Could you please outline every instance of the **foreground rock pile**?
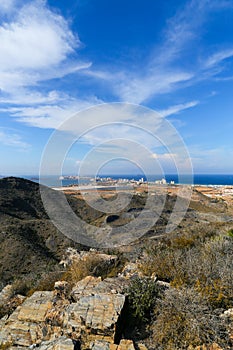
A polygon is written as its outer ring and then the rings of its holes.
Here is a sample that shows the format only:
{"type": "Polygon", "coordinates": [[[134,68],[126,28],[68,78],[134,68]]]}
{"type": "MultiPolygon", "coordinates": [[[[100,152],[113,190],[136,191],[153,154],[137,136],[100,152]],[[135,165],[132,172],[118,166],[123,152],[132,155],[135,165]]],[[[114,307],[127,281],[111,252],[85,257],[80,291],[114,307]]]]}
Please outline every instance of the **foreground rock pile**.
{"type": "MultiPolygon", "coordinates": [[[[56,282],[54,291],[36,291],[21,304],[9,317],[5,316],[0,322],[0,345],[9,345],[9,349],[31,349],[35,348],[43,350],[57,350],[85,349],[100,350],[135,350],[133,342],[129,340],[121,339],[122,335],[122,324],[121,320],[124,314],[125,302],[125,297],[122,293],[123,288],[128,284],[127,279],[123,277],[113,278],[108,278],[102,281],[101,278],[88,276],[76,284],[70,292],[68,282],[62,281],[56,282]]],[[[141,349],[145,349],[144,345],[140,345],[141,349]]]]}
{"type": "MultiPolygon", "coordinates": [[[[143,276],[139,269],[140,261],[126,263],[126,265],[116,277],[106,278],[88,276],[75,283],[64,281],[56,281],[53,291],[36,291],[29,297],[14,294],[11,285],[6,286],[0,294],[0,307],[11,304],[10,312],[0,319],[0,349],[21,350],[28,349],[51,350],[147,350],[146,345],[125,338],[124,334],[126,329],[129,312],[127,305],[130,301],[130,293],[124,293],[134,280],[143,276]]],[[[68,258],[62,259],[62,264],[68,266],[85,262],[90,258],[97,262],[97,266],[110,265],[116,262],[118,256],[102,254],[94,250],[76,253],[71,247],[68,251],[68,258]]],[[[209,345],[195,346],[187,346],[187,350],[225,350],[215,343],[209,345]]],[[[153,273],[149,279],[163,290],[171,291],[173,287],[167,282],[159,281],[153,273]]],[[[229,324],[233,324],[233,308],[224,311],[220,317],[229,320],[229,324]]],[[[150,349],[156,349],[146,339],[141,337],[150,349]]]]}

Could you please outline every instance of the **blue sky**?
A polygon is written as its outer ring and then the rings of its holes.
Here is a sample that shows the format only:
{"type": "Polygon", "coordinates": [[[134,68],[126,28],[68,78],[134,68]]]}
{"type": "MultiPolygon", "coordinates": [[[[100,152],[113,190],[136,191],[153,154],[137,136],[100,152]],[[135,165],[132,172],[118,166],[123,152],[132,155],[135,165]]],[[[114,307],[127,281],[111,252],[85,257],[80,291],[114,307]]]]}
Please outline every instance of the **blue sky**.
{"type": "MultiPolygon", "coordinates": [[[[189,1],[161,0],[80,0],[58,1],[0,0],[0,119],[0,174],[37,174],[44,149],[52,133],[68,119],[79,111],[100,104],[118,102],[144,106],[158,112],[161,125],[173,125],[187,146],[195,173],[233,173],[233,36],[233,0],[195,0],[189,1]]],[[[148,167],[153,157],[166,172],[174,171],[173,165],[169,164],[171,153],[182,172],[187,171],[185,156],[178,152],[159,146],[143,132],[139,135],[137,130],[115,125],[113,131],[110,125],[104,130],[88,131],[80,141],[71,147],[64,160],[63,173],[76,173],[83,158],[91,150],[115,137],[135,141],[148,148],[151,153],[147,160],[131,148],[127,154],[130,161],[116,161],[105,168],[105,172],[138,172],[134,165],[148,167]]],[[[135,115],[135,108],[129,107],[122,118],[119,104],[114,104],[104,112],[115,115],[114,121],[136,123],[142,119],[146,130],[152,130],[158,135],[159,129],[154,128],[153,117],[149,117],[139,108],[141,115],[135,115]]],[[[103,152],[109,153],[109,159],[124,157],[124,148],[117,142],[110,145],[106,144],[91,157],[104,161],[103,152]]],[[[76,132],[80,133],[86,124],[85,113],[81,112],[77,115],[76,132]]],[[[95,125],[107,119],[97,112],[93,117],[95,125]]],[[[63,131],[66,136],[74,132],[72,127],[63,131]]],[[[56,165],[52,164],[49,173],[55,172],[56,165]]],[[[158,123],[155,116],[154,124],[158,123]]]]}

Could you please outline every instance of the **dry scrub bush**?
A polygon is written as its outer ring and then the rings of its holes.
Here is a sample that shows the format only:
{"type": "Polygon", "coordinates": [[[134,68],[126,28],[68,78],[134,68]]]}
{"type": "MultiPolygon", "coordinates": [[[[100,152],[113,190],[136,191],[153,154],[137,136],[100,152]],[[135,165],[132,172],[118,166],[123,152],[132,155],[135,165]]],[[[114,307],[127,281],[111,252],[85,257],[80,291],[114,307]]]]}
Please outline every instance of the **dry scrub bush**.
{"type": "Polygon", "coordinates": [[[8,342],[9,343],[0,344],[0,350],[5,350],[10,348],[12,344],[8,342]]]}
{"type": "Polygon", "coordinates": [[[227,308],[233,306],[233,239],[229,237],[221,237],[219,236],[201,244],[199,242],[196,246],[185,248],[174,248],[172,245],[168,246],[163,243],[152,249],[148,253],[146,257],[140,266],[141,271],[146,275],[151,275],[153,272],[159,279],[171,282],[171,285],[178,288],[185,286],[193,286],[199,292],[208,299],[214,308],[220,307],[227,308]]]}
{"type": "Polygon", "coordinates": [[[57,271],[53,272],[50,272],[45,275],[43,275],[36,281],[34,281],[34,283],[31,289],[27,292],[27,296],[31,296],[35,291],[53,291],[55,282],[61,279],[62,277],[63,272],[61,271],[57,271]]]}
{"type": "MultiPolygon", "coordinates": [[[[8,315],[12,314],[15,309],[16,308],[13,308],[10,306],[6,304],[0,304],[0,319],[6,315],[8,315]]],[[[1,346],[0,348],[1,350],[1,346]]]]}
{"type": "Polygon", "coordinates": [[[228,232],[228,236],[232,238],[233,238],[233,229],[230,229],[228,232]]]}
{"type": "Polygon", "coordinates": [[[179,279],[184,279],[183,275],[185,272],[182,268],[182,261],[184,261],[186,252],[182,249],[174,249],[170,247],[163,243],[162,243],[157,246],[153,248],[148,250],[146,256],[139,265],[139,268],[144,275],[149,276],[153,274],[160,280],[171,282],[174,278],[179,276],[179,279]]]}
{"type": "Polygon", "coordinates": [[[200,293],[208,298],[213,307],[219,307],[228,308],[233,307],[233,238],[221,237],[205,244],[199,255],[199,264],[197,273],[192,275],[192,282],[200,293]]]}
{"type": "Polygon", "coordinates": [[[98,275],[102,274],[101,273],[101,266],[104,262],[97,256],[99,255],[92,255],[88,256],[83,260],[74,261],[68,268],[66,272],[64,274],[62,278],[64,280],[72,284],[72,285],[89,275],[96,275],[97,270],[99,270],[97,274],[98,275]]]}
{"type": "Polygon", "coordinates": [[[26,277],[22,279],[18,279],[13,282],[12,287],[12,297],[18,294],[26,296],[29,290],[32,288],[33,282],[32,278],[28,278],[26,277]]]}
{"type": "Polygon", "coordinates": [[[112,261],[110,260],[105,260],[97,254],[90,254],[85,257],[85,259],[81,259],[73,262],[68,268],[66,272],[63,274],[62,279],[72,284],[74,284],[89,275],[92,276],[100,277],[103,279],[107,277],[114,277],[118,275],[122,270],[126,261],[124,257],[118,254],[117,258],[112,261]]]}
{"type": "Polygon", "coordinates": [[[211,344],[215,342],[217,343],[225,349],[228,349],[228,337],[224,321],[217,315],[213,313],[206,300],[197,293],[194,288],[187,288],[177,289],[171,288],[165,292],[165,296],[163,299],[159,300],[155,310],[155,320],[151,327],[152,334],[148,341],[149,349],[164,350],[177,350],[188,349],[189,345],[195,347],[204,344],[211,344]]]}

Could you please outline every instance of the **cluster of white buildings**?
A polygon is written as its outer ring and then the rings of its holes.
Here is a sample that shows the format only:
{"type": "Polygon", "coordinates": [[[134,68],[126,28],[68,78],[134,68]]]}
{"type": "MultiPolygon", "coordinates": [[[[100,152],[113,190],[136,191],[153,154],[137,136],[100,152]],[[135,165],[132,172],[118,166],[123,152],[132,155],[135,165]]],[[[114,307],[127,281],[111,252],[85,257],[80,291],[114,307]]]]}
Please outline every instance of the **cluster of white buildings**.
{"type": "MultiPolygon", "coordinates": [[[[168,183],[165,178],[160,179],[162,180],[157,180],[156,179],[155,184],[162,185],[167,185],[168,183]]],[[[169,185],[170,184],[171,185],[175,185],[175,181],[170,181],[169,185]]]]}

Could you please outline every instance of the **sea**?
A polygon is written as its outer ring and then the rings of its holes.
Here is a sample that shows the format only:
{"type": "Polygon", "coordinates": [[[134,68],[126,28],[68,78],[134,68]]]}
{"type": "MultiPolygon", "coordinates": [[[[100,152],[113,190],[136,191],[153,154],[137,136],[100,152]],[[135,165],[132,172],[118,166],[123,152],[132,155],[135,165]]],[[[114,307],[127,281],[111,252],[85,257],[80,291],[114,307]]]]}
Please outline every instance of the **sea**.
{"type": "MultiPolygon", "coordinates": [[[[187,175],[168,174],[162,175],[149,175],[147,176],[140,174],[117,175],[101,174],[101,178],[111,178],[115,180],[123,179],[127,179],[129,180],[133,179],[137,181],[143,178],[144,181],[153,182],[165,178],[168,184],[173,181],[177,184],[197,185],[218,186],[233,186],[233,175],[227,174],[194,174],[193,176],[187,175]]],[[[76,185],[86,185],[90,184],[94,176],[87,177],[79,179],[65,177],[64,179],[60,179],[59,175],[43,176],[40,180],[38,176],[26,175],[22,175],[21,177],[31,180],[35,182],[40,182],[40,183],[49,187],[56,187],[76,185]]]]}

